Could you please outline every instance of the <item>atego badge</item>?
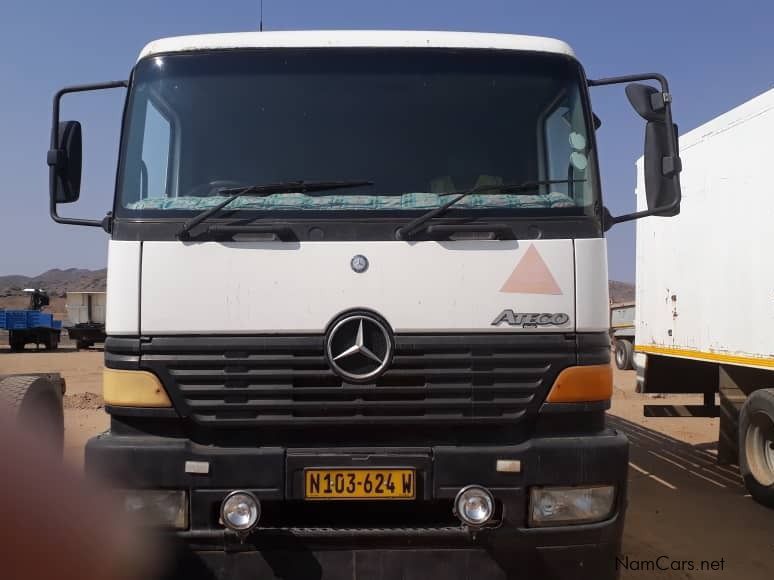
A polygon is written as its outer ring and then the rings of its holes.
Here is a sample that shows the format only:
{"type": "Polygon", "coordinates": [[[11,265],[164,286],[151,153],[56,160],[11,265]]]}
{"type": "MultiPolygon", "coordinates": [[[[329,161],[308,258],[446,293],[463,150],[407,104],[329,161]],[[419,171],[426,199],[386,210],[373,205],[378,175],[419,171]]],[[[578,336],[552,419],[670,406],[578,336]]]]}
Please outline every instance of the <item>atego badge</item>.
{"type": "Polygon", "coordinates": [[[565,313],[517,313],[510,309],[505,309],[495,318],[491,324],[493,326],[499,326],[504,323],[510,326],[532,327],[547,326],[562,326],[569,322],[569,315],[565,313]]]}

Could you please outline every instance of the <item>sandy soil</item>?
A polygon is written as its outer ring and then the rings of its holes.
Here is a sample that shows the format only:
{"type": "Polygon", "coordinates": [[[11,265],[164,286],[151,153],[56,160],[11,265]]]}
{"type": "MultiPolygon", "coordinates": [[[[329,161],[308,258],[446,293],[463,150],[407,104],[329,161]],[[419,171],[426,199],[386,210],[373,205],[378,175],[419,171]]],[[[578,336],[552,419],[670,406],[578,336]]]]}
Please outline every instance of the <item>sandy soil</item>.
{"type": "MultiPolygon", "coordinates": [[[[718,466],[714,460],[718,419],[643,418],[643,404],[666,404],[699,403],[696,397],[672,397],[656,399],[634,393],[634,372],[615,370],[615,393],[609,421],[612,426],[625,432],[631,440],[629,491],[629,507],[621,562],[628,562],[628,568],[621,566],[623,579],[662,579],[667,580],[717,578],[763,580],[774,579],[774,511],[759,506],[746,494],[735,466],[718,466]],[[655,560],[667,570],[646,570],[655,560]],[[701,570],[703,560],[716,569],[701,570]]],[[[107,429],[109,421],[100,404],[102,353],[96,349],[77,352],[65,340],[60,351],[11,354],[0,336],[0,373],[60,372],[67,380],[66,420],[66,457],[72,464],[81,465],[84,445],[88,438],[107,429]]]]}

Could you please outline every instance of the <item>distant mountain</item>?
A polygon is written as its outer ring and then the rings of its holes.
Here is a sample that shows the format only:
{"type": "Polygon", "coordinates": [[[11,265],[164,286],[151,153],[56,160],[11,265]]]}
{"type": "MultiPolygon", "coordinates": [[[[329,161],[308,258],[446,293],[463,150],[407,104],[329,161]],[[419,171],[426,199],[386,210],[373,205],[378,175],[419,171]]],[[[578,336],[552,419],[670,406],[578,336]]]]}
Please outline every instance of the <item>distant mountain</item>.
{"type": "Polygon", "coordinates": [[[32,277],[17,275],[0,276],[0,297],[21,296],[23,288],[40,288],[45,290],[52,296],[63,296],[68,291],[104,291],[106,287],[106,269],[94,270],[72,268],[68,269],[51,269],[37,276],[32,277]]]}
{"type": "Polygon", "coordinates": [[[625,302],[634,302],[635,298],[635,285],[630,283],[615,281],[609,281],[609,293],[611,302],[615,304],[625,302]]]}

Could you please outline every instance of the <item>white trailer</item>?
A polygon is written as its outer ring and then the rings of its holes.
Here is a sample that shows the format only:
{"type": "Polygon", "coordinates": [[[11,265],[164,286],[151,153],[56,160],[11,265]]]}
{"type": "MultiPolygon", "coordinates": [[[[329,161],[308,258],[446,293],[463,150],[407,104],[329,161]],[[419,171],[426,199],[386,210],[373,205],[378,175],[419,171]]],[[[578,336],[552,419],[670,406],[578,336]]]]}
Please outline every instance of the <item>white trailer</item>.
{"type": "MultiPolygon", "coordinates": [[[[774,90],[769,91],[681,136],[680,151],[684,170],[681,177],[683,193],[680,215],[670,220],[645,219],[637,223],[636,346],[635,360],[640,391],[651,393],[704,393],[704,405],[692,407],[649,406],[647,414],[720,416],[718,460],[723,463],[738,463],[750,493],[763,504],[774,505],[774,388],[774,269],[770,264],[774,243],[774,185],[771,172],[774,142],[774,90]],[[719,393],[720,407],[715,406],[715,393],[719,393]]],[[[646,205],[642,176],[643,160],[638,161],[637,202],[641,209],[646,205]]]]}
{"type": "Polygon", "coordinates": [[[82,349],[87,348],[98,342],[103,342],[105,338],[106,300],[106,292],[81,291],[67,292],[66,308],[70,324],[68,328],[68,336],[76,342],[77,348],[82,349]]]}

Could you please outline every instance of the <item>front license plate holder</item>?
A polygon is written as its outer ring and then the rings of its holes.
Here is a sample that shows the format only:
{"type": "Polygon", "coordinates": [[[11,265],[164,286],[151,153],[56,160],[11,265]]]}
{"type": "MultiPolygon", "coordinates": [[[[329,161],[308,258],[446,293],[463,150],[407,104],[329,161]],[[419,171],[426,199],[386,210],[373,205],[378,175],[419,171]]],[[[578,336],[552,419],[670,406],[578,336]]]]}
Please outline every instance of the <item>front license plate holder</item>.
{"type": "Polygon", "coordinates": [[[304,470],[304,499],[308,501],[355,500],[414,500],[417,496],[417,483],[416,470],[412,468],[361,468],[309,467],[304,470]]]}
{"type": "Polygon", "coordinates": [[[286,499],[306,501],[306,475],[309,470],[379,470],[383,471],[396,470],[414,470],[415,500],[432,500],[432,476],[433,472],[432,455],[429,448],[391,450],[370,448],[351,448],[337,449],[321,448],[319,449],[289,449],[286,453],[286,499]]]}

